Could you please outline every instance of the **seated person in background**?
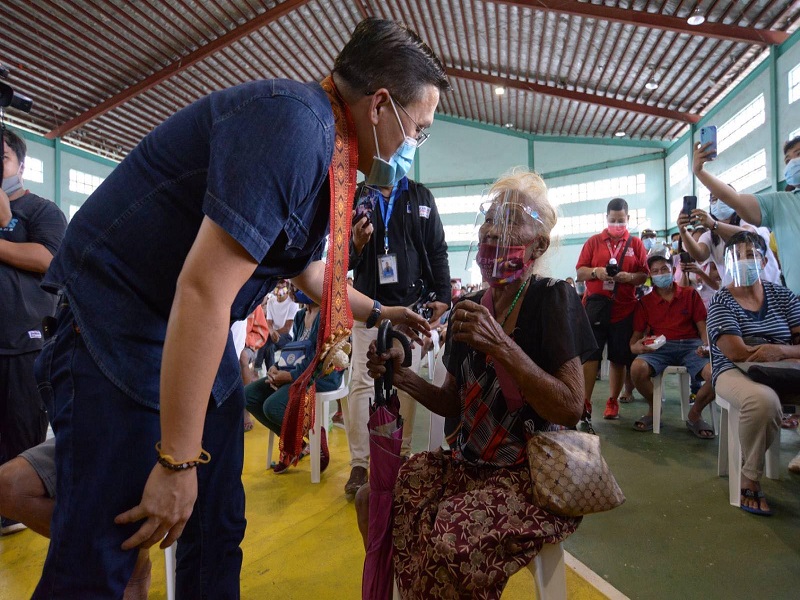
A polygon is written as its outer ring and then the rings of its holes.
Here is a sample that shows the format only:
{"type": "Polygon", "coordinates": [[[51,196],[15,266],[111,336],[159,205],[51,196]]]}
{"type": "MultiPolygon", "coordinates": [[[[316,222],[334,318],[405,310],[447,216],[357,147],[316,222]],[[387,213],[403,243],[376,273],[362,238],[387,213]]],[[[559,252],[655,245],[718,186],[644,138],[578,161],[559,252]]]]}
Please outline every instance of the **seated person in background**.
{"type": "MultiPolygon", "coordinates": [[[[0,467],[0,513],[24,525],[19,530],[29,527],[38,534],[50,539],[50,526],[55,504],[56,482],[55,451],[55,438],[50,438],[38,445],[25,451],[0,467]]],[[[133,572],[124,591],[123,600],[147,600],[150,583],[151,562],[149,558],[149,549],[140,549],[133,572]]]]}
{"type": "Polygon", "coordinates": [[[705,307],[708,308],[715,293],[722,287],[721,282],[721,278],[715,264],[711,259],[701,265],[696,262],[687,262],[682,264],[682,268],[685,279],[685,283],[692,287],[697,291],[703,301],[705,307]]]}
{"type": "MultiPolygon", "coordinates": [[[[303,373],[314,357],[319,325],[320,307],[301,291],[291,285],[292,302],[304,304],[305,308],[297,312],[294,317],[293,336],[294,342],[304,342],[306,346],[302,360],[296,362],[287,370],[281,370],[274,364],[269,367],[266,377],[256,380],[245,387],[246,408],[255,418],[280,437],[283,419],[289,399],[290,384],[303,373]]],[[[335,371],[316,381],[316,388],[318,392],[338,390],[342,379],[342,371],[335,371]]],[[[320,471],[324,471],[329,463],[329,455],[325,429],[321,428],[321,456],[320,471]]],[[[287,465],[278,462],[272,470],[277,474],[283,473],[288,469],[287,465]]],[[[306,447],[300,457],[306,456],[308,452],[306,447]]],[[[282,353],[289,349],[288,345],[283,348],[282,353]]]]}
{"type": "MultiPolygon", "coordinates": [[[[451,311],[444,363],[448,375],[441,389],[425,381],[408,368],[400,367],[398,348],[378,357],[372,344],[368,364],[372,377],[382,376],[385,360],[395,360],[395,387],[404,390],[434,413],[457,419],[460,424],[449,451],[415,453],[400,469],[394,497],[393,535],[396,582],[403,598],[414,599],[467,597],[499,598],[509,576],[529,563],[545,543],[558,543],[575,531],[581,519],[564,518],[549,513],[531,503],[530,466],[526,454],[526,441],[533,431],[575,427],[583,411],[583,380],[581,362],[597,349],[588,320],[577,295],[567,283],[533,274],[537,263],[548,247],[557,215],[547,199],[545,183],[537,174],[521,171],[503,177],[492,186],[489,201],[480,207],[485,219],[480,229],[477,261],[490,288],[462,298],[451,311]]],[[[365,538],[367,495],[359,491],[357,506],[360,527],[365,538]]]]}
{"type": "Polygon", "coordinates": [[[778,394],[770,387],[753,381],[732,363],[739,362],[769,362],[800,358],[800,301],[789,289],[760,279],[766,263],[766,245],[760,236],[746,231],[730,237],[725,256],[730,283],[716,294],[709,309],[708,324],[715,388],[721,397],[740,410],[739,435],[744,462],[741,477],[741,509],[760,515],[770,515],[771,511],[760,487],[760,480],[764,472],[766,451],[780,433],[782,410],[778,394]]]}
{"type": "Polygon", "coordinates": [[[291,334],[295,315],[300,307],[291,299],[289,283],[287,280],[280,280],[274,291],[274,295],[269,298],[267,302],[266,316],[269,333],[269,337],[264,347],[264,361],[268,367],[274,363],[274,354],[292,339],[291,334]]]}
{"type": "Polygon", "coordinates": [[[707,312],[700,297],[693,288],[677,286],[673,281],[672,263],[669,258],[655,254],[647,259],[654,288],[653,292],[640,300],[634,319],[634,332],[630,341],[631,352],[639,356],[632,363],[631,373],[635,386],[649,404],[649,412],[633,424],[637,431],[651,431],[653,427],[653,383],[651,378],[660,374],[669,366],[685,366],[691,376],[703,379],[704,383],[697,393],[694,405],[690,409],[686,426],[696,436],[703,439],[714,439],[713,427],[702,419],[702,411],[714,398],[711,382],[711,371],[707,359],[702,357],[698,351],[702,345],[707,345],[706,320],[707,312]],[[668,341],[655,351],[643,343],[645,335],[654,336],[663,335],[668,341]]]}

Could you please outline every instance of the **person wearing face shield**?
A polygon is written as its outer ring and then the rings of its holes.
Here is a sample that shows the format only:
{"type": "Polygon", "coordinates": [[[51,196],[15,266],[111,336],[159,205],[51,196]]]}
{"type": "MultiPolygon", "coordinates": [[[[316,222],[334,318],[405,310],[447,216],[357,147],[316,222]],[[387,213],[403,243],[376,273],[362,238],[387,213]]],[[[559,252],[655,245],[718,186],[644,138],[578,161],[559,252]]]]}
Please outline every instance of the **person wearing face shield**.
{"type": "MultiPolygon", "coordinates": [[[[52,418],[51,398],[40,395],[34,373],[34,364],[43,344],[42,320],[55,312],[57,299],[40,288],[43,277],[62,241],[66,227],[66,218],[56,204],[25,189],[23,179],[26,150],[26,143],[14,132],[2,128],[2,186],[0,196],[0,465],[44,441],[47,429],[48,415],[52,418]]],[[[2,516],[0,530],[4,534],[19,529],[21,525],[2,516]]]]}
{"type": "Polygon", "coordinates": [[[713,160],[709,146],[695,145],[692,159],[693,173],[710,192],[734,211],[745,221],[755,227],[766,227],[774,234],[781,257],[781,265],[786,286],[796,294],[800,294],[800,235],[800,178],[800,137],[784,143],[785,183],[792,187],[792,191],[757,194],[746,194],[737,192],[706,170],[704,165],[713,160]]]}
{"type": "MultiPolygon", "coordinates": [[[[711,193],[709,199],[709,212],[699,209],[693,210],[690,216],[680,212],[677,222],[683,248],[700,264],[712,259],[721,278],[725,277],[725,268],[724,251],[726,242],[732,235],[745,230],[759,234],[769,245],[770,231],[765,227],[756,227],[741,219],[733,208],[711,193]],[[699,226],[707,230],[696,238],[694,230],[699,226]]],[[[781,284],[781,272],[776,257],[768,245],[767,250],[768,265],[762,276],[768,281],[781,284]]]]}
{"type": "Polygon", "coordinates": [[[619,397],[623,389],[625,370],[633,362],[633,356],[630,352],[629,343],[632,332],[633,316],[637,303],[635,289],[646,281],[648,275],[647,264],[647,253],[641,239],[628,232],[628,204],[623,198],[616,198],[609,202],[607,208],[607,228],[602,232],[591,237],[585,242],[576,265],[578,281],[586,282],[584,302],[598,347],[596,354],[583,365],[585,384],[585,418],[590,420],[592,408],[591,399],[604,347],[608,344],[608,358],[610,362],[610,393],[603,416],[607,419],[619,419],[619,397]]]}
{"type": "MultiPolygon", "coordinates": [[[[740,410],[739,434],[744,463],[741,476],[741,509],[759,515],[770,515],[772,511],[761,489],[760,482],[764,473],[766,450],[779,435],[782,415],[781,399],[773,388],[754,381],[734,363],[745,362],[774,362],[800,358],[800,301],[794,293],[784,287],[761,279],[767,262],[765,240],[750,232],[740,232],[731,237],[726,244],[726,261],[728,266],[724,288],[717,293],[711,303],[707,322],[713,368],[713,382],[718,394],[740,410]]],[[[790,471],[800,472],[800,460],[796,457],[790,464],[790,471]]]]}
{"type": "Polygon", "coordinates": [[[533,432],[575,426],[583,410],[583,378],[580,364],[597,348],[579,298],[566,282],[536,275],[537,266],[550,246],[550,233],[558,220],[543,180],[535,172],[515,171],[499,179],[492,187],[488,202],[481,204],[476,260],[488,289],[466,294],[451,310],[444,356],[445,380],[441,387],[426,382],[410,368],[401,367],[399,348],[379,356],[371,344],[368,365],[372,377],[382,376],[387,360],[394,360],[394,384],[455,426],[447,439],[451,450],[416,453],[401,467],[395,487],[393,526],[395,578],[402,598],[499,598],[510,574],[532,561],[544,538],[554,544],[574,532],[581,519],[565,518],[546,512],[531,502],[530,473],[541,466],[530,463],[525,450],[526,440],[533,432]],[[475,528],[480,529],[481,544],[474,543],[475,528]]]}
{"type": "MultiPolygon", "coordinates": [[[[76,214],[43,281],[48,290],[64,294],[53,336],[39,358],[43,381],[53,387],[56,409],[57,502],[51,528],[52,542],[34,598],[121,597],[140,548],[177,543],[176,597],[239,598],[245,519],[242,481],[244,393],[229,323],[246,318],[279,279],[288,279],[320,304],[327,275],[322,257],[334,209],[338,225],[356,187],[357,173],[381,172],[404,141],[402,132],[384,116],[393,98],[423,127],[431,126],[440,94],[450,88],[442,62],[415,32],[392,20],[368,18],[359,23],[334,61],[332,72],[319,83],[277,79],[253,81],[211,93],[170,116],[146,136],[110,174],[76,214]]],[[[354,319],[375,324],[386,319],[421,333],[429,330],[428,322],[405,306],[383,306],[350,287],[347,291],[354,319]]],[[[344,299],[328,273],[329,288],[341,303],[344,299]]],[[[348,241],[331,236],[330,247],[339,250],[348,241]]]]}

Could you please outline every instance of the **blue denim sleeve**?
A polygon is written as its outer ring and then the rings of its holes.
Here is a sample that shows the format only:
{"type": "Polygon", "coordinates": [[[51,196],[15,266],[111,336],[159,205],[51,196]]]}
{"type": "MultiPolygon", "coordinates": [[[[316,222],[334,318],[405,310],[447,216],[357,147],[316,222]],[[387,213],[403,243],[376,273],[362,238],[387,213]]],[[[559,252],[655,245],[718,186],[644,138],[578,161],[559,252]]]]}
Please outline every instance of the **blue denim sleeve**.
{"type": "Polygon", "coordinates": [[[253,97],[216,118],[212,126],[207,190],[203,204],[203,212],[241,244],[256,261],[261,262],[281,231],[285,230],[292,245],[302,247],[308,234],[301,217],[294,212],[304,200],[315,196],[326,179],[332,153],[332,132],[306,103],[290,95],[265,95],[253,97]]]}

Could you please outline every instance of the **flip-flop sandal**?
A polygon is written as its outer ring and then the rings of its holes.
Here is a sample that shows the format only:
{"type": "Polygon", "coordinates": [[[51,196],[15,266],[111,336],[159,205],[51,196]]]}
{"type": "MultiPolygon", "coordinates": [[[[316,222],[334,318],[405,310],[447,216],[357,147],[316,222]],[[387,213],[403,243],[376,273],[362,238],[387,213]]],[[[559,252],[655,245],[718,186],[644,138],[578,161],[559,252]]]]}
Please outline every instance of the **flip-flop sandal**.
{"type": "Polygon", "coordinates": [[[644,415],[634,422],[633,429],[637,431],[644,432],[653,431],[653,416],[648,415],[644,415]]]}
{"type": "Polygon", "coordinates": [[[710,425],[701,418],[694,422],[687,420],[686,422],[686,426],[689,431],[699,439],[708,440],[712,440],[716,437],[712,426],[710,425]],[[710,432],[711,435],[707,437],[702,435],[703,430],[704,431],[710,432]]]}
{"type": "MultiPolygon", "coordinates": [[[[755,491],[750,489],[742,488],[740,491],[742,497],[750,499],[759,500],[765,497],[763,491],[755,491]]],[[[740,508],[746,512],[761,516],[772,516],[773,512],[771,509],[766,511],[759,508],[748,507],[740,503],[740,508]]]]}
{"type": "Polygon", "coordinates": [[[625,404],[634,402],[634,399],[632,395],[622,395],[618,397],[618,402],[621,403],[625,404]]]}

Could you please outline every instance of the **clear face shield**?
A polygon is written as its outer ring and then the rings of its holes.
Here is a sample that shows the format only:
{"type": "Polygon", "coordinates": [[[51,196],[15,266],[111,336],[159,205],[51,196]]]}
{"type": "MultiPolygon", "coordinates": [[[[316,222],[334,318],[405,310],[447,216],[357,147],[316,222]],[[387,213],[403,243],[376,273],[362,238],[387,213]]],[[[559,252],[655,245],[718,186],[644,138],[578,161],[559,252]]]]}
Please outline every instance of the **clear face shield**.
{"type": "Polygon", "coordinates": [[[537,212],[528,205],[527,198],[515,190],[508,190],[491,194],[480,205],[474,224],[474,240],[471,244],[465,268],[469,268],[471,261],[475,260],[480,268],[483,280],[494,287],[510,283],[522,277],[530,265],[530,261],[525,261],[525,254],[529,245],[535,241],[539,228],[543,224],[537,212]]]}
{"type": "Polygon", "coordinates": [[[729,246],[725,250],[725,276],[722,281],[723,286],[750,287],[763,280],[763,269],[764,255],[759,247],[750,241],[729,246]]]}

